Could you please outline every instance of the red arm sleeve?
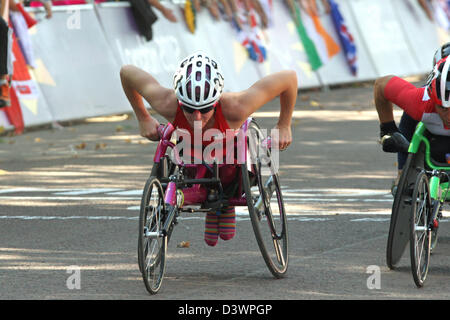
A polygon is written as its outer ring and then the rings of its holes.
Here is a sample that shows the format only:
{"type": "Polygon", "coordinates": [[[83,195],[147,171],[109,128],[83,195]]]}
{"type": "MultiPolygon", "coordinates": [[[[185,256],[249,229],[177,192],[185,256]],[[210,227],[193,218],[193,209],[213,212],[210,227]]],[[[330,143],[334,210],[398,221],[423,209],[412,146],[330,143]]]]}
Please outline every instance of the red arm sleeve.
{"type": "Polygon", "coordinates": [[[420,121],[425,110],[426,103],[423,102],[424,88],[417,88],[412,84],[398,77],[393,77],[389,81],[385,87],[384,92],[385,98],[396,105],[401,108],[410,116],[415,120],[420,121]]]}

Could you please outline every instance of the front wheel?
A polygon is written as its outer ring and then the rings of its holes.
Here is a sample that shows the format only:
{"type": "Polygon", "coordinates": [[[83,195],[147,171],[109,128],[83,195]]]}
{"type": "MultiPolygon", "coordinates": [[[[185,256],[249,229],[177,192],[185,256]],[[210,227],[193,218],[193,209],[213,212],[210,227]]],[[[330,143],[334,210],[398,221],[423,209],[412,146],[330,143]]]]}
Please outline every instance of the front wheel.
{"type": "Polygon", "coordinates": [[[142,274],[145,286],[149,293],[156,294],[159,290],[161,286],[165,270],[165,265],[167,246],[167,236],[163,229],[166,212],[164,200],[164,192],[161,184],[156,177],[150,177],[145,185],[141,202],[139,222],[138,251],[138,260],[139,268],[142,274]]]}
{"type": "Polygon", "coordinates": [[[256,123],[252,122],[249,128],[250,132],[249,139],[249,149],[254,155],[252,163],[247,163],[242,165],[242,175],[243,185],[247,200],[247,204],[253,228],[257,242],[265,262],[273,276],[277,278],[281,278],[285,275],[288,265],[288,236],[286,212],[282,196],[278,174],[271,169],[271,160],[270,150],[262,146],[263,136],[256,123]]]}
{"type": "Polygon", "coordinates": [[[431,200],[429,190],[428,178],[425,172],[423,170],[417,177],[413,193],[410,229],[410,247],[411,267],[414,280],[417,287],[422,287],[427,276],[430,256],[431,238],[431,231],[429,227],[429,223],[431,212],[431,200]]]}

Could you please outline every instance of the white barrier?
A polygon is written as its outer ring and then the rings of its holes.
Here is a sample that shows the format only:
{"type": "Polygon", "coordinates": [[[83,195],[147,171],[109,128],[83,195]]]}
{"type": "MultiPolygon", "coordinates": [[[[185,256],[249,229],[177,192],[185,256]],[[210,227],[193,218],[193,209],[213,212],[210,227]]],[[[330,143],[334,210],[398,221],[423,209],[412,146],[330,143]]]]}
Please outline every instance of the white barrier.
{"type": "MultiPolygon", "coordinates": [[[[41,94],[34,109],[23,107],[25,127],[57,121],[63,121],[132,111],[122,91],[119,75],[120,65],[134,64],[153,74],[163,86],[171,87],[173,74],[181,58],[196,50],[208,52],[220,62],[224,71],[226,91],[237,91],[245,89],[265,75],[284,69],[293,69],[298,73],[299,89],[344,83],[372,80],[387,73],[405,76],[427,73],[431,68],[432,55],[439,45],[436,26],[427,19],[415,0],[392,1],[386,0],[339,0],[338,5],[355,40],[358,53],[358,74],[354,77],[350,72],[342,51],[316,72],[311,71],[306,54],[288,10],[281,1],[274,1],[274,25],[264,31],[268,59],[262,65],[249,59],[243,46],[238,42],[235,31],[229,23],[214,21],[205,8],[197,16],[197,31],[192,35],[187,29],[180,9],[171,3],[164,3],[168,7],[172,8],[178,19],[178,23],[171,23],[156,10],[159,19],[153,26],[153,40],[149,42],[139,35],[128,3],[105,3],[98,5],[55,7],[53,19],[41,21],[33,30],[31,35],[38,67],[34,72],[41,94]]],[[[332,37],[339,42],[330,17],[322,14],[320,21],[332,37]]],[[[11,128],[4,115],[0,113],[0,127],[11,128]]]]}

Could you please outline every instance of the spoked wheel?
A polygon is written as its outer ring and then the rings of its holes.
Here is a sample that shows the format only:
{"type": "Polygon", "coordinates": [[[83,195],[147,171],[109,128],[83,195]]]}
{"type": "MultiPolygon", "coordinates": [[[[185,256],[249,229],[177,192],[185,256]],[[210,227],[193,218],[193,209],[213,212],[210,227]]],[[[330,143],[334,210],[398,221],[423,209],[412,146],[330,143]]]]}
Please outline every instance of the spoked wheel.
{"type": "Polygon", "coordinates": [[[242,173],[244,190],[246,195],[248,209],[256,239],[261,252],[267,266],[272,274],[277,278],[283,277],[287,270],[288,264],[288,241],[287,220],[286,213],[282,196],[278,174],[270,169],[273,165],[271,157],[270,150],[262,144],[264,137],[256,122],[252,122],[249,127],[249,150],[252,157],[251,162],[242,165],[242,173]]]}
{"type": "Polygon", "coordinates": [[[409,224],[412,201],[412,194],[415,182],[418,174],[424,165],[424,145],[422,144],[417,153],[410,153],[408,157],[402,172],[394,199],[391,216],[388,237],[386,253],[386,259],[387,265],[390,269],[394,269],[400,260],[407,246],[410,236],[410,229],[409,224]]]}
{"type": "Polygon", "coordinates": [[[158,179],[154,177],[150,177],[144,188],[141,204],[139,222],[138,253],[138,260],[139,268],[142,274],[145,285],[148,291],[152,294],[156,294],[159,290],[161,286],[165,269],[165,263],[167,247],[167,237],[163,232],[163,228],[166,210],[165,209],[163,189],[158,179]]]}
{"type": "Polygon", "coordinates": [[[410,235],[410,246],[411,268],[415,284],[419,287],[422,287],[427,276],[430,256],[431,238],[431,231],[429,227],[429,223],[431,212],[431,200],[429,190],[428,178],[425,172],[422,171],[417,178],[412,197],[413,203],[412,202],[411,221],[410,226],[411,230],[410,235]]]}

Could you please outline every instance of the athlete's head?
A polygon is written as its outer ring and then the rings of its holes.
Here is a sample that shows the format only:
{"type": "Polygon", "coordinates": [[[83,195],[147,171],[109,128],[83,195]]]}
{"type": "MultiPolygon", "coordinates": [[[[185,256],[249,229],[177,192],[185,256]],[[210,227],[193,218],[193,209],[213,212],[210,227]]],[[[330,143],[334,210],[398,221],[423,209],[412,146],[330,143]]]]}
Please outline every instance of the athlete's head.
{"type": "Polygon", "coordinates": [[[433,59],[433,67],[435,66],[437,62],[446,57],[450,55],[450,42],[448,42],[440,47],[435,53],[433,59]]]}
{"type": "Polygon", "coordinates": [[[178,70],[174,74],[173,86],[180,105],[188,119],[195,116],[203,118],[213,110],[219,100],[224,88],[224,79],[221,71],[216,61],[202,52],[196,52],[182,60],[178,70]]]}
{"type": "Polygon", "coordinates": [[[444,122],[445,126],[450,128],[450,56],[448,56],[440,60],[435,66],[429,78],[427,87],[429,95],[432,100],[436,106],[436,111],[444,122]]]}

